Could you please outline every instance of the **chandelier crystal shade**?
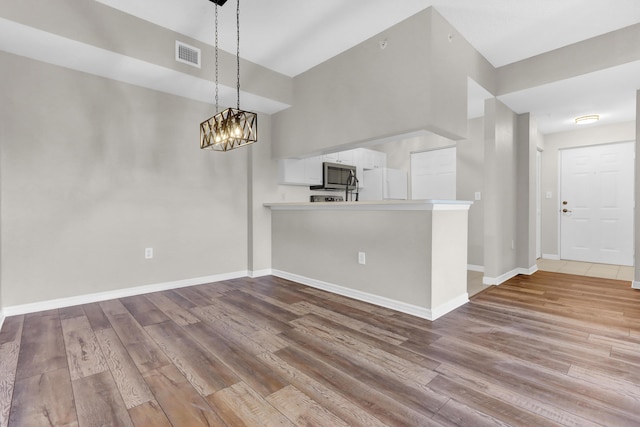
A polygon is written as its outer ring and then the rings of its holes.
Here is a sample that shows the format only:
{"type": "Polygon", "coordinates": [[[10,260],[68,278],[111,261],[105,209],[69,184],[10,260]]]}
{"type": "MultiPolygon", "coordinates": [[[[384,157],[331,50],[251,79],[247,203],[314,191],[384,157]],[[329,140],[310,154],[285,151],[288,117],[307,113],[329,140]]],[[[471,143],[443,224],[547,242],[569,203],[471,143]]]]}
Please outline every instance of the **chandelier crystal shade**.
{"type": "Polygon", "coordinates": [[[215,96],[216,115],[200,123],[200,148],[218,151],[228,151],[243,146],[251,144],[257,141],[257,114],[252,112],[240,110],[240,78],[239,33],[239,0],[237,0],[236,20],[237,24],[237,50],[236,54],[237,70],[237,108],[228,108],[218,113],[218,5],[222,5],[227,0],[210,0],[216,4],[215,9],[215,96]]]}

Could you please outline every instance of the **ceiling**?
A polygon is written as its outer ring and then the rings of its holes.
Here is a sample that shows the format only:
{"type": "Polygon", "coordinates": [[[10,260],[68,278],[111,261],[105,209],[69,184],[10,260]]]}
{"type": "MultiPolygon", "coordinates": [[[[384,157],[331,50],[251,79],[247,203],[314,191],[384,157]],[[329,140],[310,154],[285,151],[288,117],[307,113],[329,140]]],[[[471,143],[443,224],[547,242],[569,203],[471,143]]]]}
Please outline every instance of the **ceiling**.
{"type": "MultiPolygon", "coordinates": [[[[241,5],[241,57],[288,76],[295,76],[369,38],[432,5],[495,67],[505,65],[640,22],[640,0],[463,0],[333,0],[311,1],[289,0],[242,0],[241,5]]],[[[532,112],[543,134],[574,129],[573,118],[585,114],[601,114],[600,124],[635,120],[635,93],[640,87],[640,61],[610,69],[502,96],[500,100],[518,113],[532,112]]],[[[95,0],[108,6],[213,45],[214,4],[207,0],[95,0]]],[[[219,11],[219,45],[224,50],[235,53],[235,1],[229,0],[219,11]]],[[[481,87],[470,87],[469,114],[481,114],[482,98],[489,96],[481,87]]]]}
{"type": "MultiPolygon", "coordinates": [[[[465,0],[334,0],[312,1],[288,0],[242,0],[241,5],[241,54],[244,58],[289,76],[295,76],[357,44],[429,6],[433,6],[496,68],[640,22],[640,1],[636,0],[465,0]]],[[[640,61],[592,74],[501,96],[500,100],[518,113],[530,112],[536,119],[541,132],[548,133],[574,129],[573,119],[579,115],[600,114],[600,124],[635,120],[636,89],[640,89],[640,61]]],[[[213,45],[214,4],[204,0],[98,0],[102,3],[213,45]]],[[[233,52],[235,48],[235,2],[231,0],[219,8],[220,48],[233,52]]],[[[469,113],[473,116],[482,115],[483,98],[489,94],[481,88],[470,88],[469,113]]]]}
{"type": "MultiPolygon", "coordinates": [[[[241,57],[289,76],[295,76],[428,7],[433,6],[488,60],[496,67],[504,65],[640,22],[640,2],[635,0],[467,0],[340,0],[304,1],[296,0],[241,0],[241,57]]],[[[97,0],[96,1],[210,44],[214,44],[214,3],[204,0],[97,0]]],[[[230,0],[219,11],[220,48],[235,53],[236,44],[235,25],[236,1],[230,0]]]]}

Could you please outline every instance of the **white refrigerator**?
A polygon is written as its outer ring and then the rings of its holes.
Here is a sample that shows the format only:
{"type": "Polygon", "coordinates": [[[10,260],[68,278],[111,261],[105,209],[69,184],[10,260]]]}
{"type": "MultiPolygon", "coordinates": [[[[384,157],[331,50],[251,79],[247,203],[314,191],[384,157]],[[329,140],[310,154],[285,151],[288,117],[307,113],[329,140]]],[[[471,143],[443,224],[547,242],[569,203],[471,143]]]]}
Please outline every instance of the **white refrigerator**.
{"type": "Polygon", "coordinates": [[[362,180],[363,180],[362,187],[359,191],[359,200],[365,201],[374,200],[385,200],[389,199],[402,200],[407,200],[407,193],[408,182],[407,173],[401,170],[388,168],[376,168],[378,169],[364,170],[362,180]]]}

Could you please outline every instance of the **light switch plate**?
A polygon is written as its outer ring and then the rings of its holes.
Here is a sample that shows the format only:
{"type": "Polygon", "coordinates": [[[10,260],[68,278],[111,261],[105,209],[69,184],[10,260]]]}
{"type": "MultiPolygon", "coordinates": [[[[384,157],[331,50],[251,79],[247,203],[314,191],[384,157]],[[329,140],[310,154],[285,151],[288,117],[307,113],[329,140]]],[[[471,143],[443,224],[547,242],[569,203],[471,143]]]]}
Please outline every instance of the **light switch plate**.
{"type": "Polygon", "coordinates": [[[547,199],[551,199],[552,197],[552,193],[551,191],[547,191],[546,193],[546,197],[547,199]]]}
{"type": "Polygon", "coordinates": [[[481,200],[481,192],[475,192],[475,199],[476,201],[481,200]]]}

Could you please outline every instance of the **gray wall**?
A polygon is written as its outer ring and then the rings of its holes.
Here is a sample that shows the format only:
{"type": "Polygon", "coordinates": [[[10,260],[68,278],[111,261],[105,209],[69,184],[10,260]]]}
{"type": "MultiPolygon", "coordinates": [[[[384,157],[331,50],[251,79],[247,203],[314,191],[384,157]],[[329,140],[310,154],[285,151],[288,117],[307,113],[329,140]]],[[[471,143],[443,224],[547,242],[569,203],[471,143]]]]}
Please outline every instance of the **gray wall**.
{"type": "Polygon", "coordinates": [[[559,213],[560,207],[558,198],[559,186],[558,176],[559,168],[559,150],[565,148],[585,146],[617,142],[633,141],[636,137],[636,122],[626,122],[608,125],[600,125],[596,127],[589,127],[573,131],[545,135],[544,142],[544,149],[541,160],[541,188],[542,198],[541,203],[542,243],[542,256],[548,258],[554,258],[559,256],[559,238],[558,234],[559,226],[559,213]],[[549,200],[545,197],[547,192],[551,192],[552,196],[549,200]]]}
{"type": "Polygon", "coordinates": [[[517,197],[516,201],[517,229],[516,241],[517,267],[528,269],[536,266],[537,255],[536,250],[537,213],[536,184],[537,171],[536,166],[536,158],[538,145],[542,138],[538,131],[534,120],[529,113],[518,115],[517,126],[517,197]]]}
{"type": "Polygon", "coordinates": [[[484,118],[478,118],[469,121],[468,139],[458,141],[456,145],[457,167],[456,185],[457,199],[473,201],[469,211],[468,244],[468,263],[477,266],[484,266],[484,218],[485,200],[484,169],[484,118]],[[481,192],[481,200],[474,200],[475,192],[481,192]]]}
{"type": "Polygon", "coordinates": [[[241,149],[226,153],[200,151],[198,124],[213,113],[209,105],[81,73],[0,52],[0,91],[3,95],[0,111],[2,119],[1,204],[2,304],[9,306],[123,288],[247,270],[247,178],[248,150],[241,149]],[[154,260],[144,260],[144,247],[154,247],[154,260]]]}
{"type": "Polygon", "coordinates": [[[484,254],[485,276],[491,278],[497,278],[517,268],[516,261],[516,252],[514,247],[517,234],[516,224],[517,160],[516,146],[517,128],[517,116],[496,98],[485,101],[485,120],[484,181],[485,187],[484,196],[484,254]]]}
{"type": "Polygon", "coordinates": [[[326,211],[311,210],[307,211],[276,211],[272,212],[273,236],[273,267],[278,270],[415,305],[431,307],[431,255],[432,211],[352,211],[338,210],[326,211]],[[366,265],[358,265],[358,252],[366,252],[366,265]],[[400,279],[403,286],[393,285],[400,279]],[[393,227],[388,226],[393,221],[393,227]]]}
{"type": "Polygon", "coordinates": [[[332,150],[339,146],[364,142],[420,130],[427,130],[452,139],[460,139],[467,136],[467,76],[471,76],[483,86],[491,89],[495,87],[495,70],[433,8],[429,8],[294,78],[294,96],[293,107],[275,114],[273,123],[274,141],[273,155],[277,158],[295,157],[332,150]],[[387,48],[381,49],[379,45],[380,40],[388,40],[387,48]]]}
{"type": "MultiPolygon", "coordinates": [[[[286,186],[277,186],[277,161],[271,157],[271,117],[267,115],[260,115],[259,120],[259,141],[248,148],[250,156],[249,180],[250,184],[248,189],[249,205],[248,237],[249,253],[248,268],[249,272],[257,272],[271,268],[271,210],[263,206],[264,203],[276,201],[282,199],[283,194],[286,201],[294,200],[288,189],[284,188],[280,194],[280,188],[286,186]]],[[[308,201],[308,196],[302,197],[297,201],[308,201]]],[[[309,187],[303,187],[304,191],[309,192],[309,187]]]]}
{"type": "Polygon", "coordinates": [[[274,115],[274,156],[281,158],[293,157],[321,151],[348,143],[354,143],[425,128],[428,124],[430,95],[429,90],[430,68],[427,42],[430,28],[430,14],[423,12],[338,55],[294,78],[294,106],[274,115]],[[380,49],[378,42],[383,39],[389,40],[386,49],[380,49]],[[397,66],[406,62],[408,55],[412,58],[411,66],[397,66]]]}

